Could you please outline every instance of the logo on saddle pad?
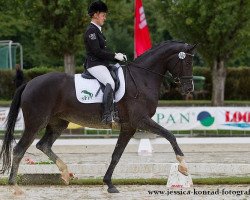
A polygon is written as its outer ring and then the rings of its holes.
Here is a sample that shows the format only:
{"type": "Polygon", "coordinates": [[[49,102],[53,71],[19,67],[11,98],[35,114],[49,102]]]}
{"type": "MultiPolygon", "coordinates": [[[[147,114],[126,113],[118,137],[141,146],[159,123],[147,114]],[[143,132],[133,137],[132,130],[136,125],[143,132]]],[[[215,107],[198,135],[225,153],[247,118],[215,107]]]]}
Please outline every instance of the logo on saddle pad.
{"type": "Polygon", "coordinates": [[[80,93],[83,93],[85,95],[81,98],[84,100],[88,100],[92,99],[93,95],[94,94],[86,90],[84,90],[80,93]]]}

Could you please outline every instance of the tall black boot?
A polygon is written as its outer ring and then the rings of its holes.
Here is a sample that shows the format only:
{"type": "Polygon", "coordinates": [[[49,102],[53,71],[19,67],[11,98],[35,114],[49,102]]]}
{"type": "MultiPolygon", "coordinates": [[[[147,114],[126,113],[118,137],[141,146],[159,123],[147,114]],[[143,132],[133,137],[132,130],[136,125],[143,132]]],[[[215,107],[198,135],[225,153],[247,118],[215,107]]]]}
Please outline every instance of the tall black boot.
{"type": "Polygon", "coordinates": [[[113,103],[113,90],[110,84],[107,84],[105,88],[103,98],[103,102],[104,110],[102,118],[102,123],[108,124],[112,122],[113,103]]]}

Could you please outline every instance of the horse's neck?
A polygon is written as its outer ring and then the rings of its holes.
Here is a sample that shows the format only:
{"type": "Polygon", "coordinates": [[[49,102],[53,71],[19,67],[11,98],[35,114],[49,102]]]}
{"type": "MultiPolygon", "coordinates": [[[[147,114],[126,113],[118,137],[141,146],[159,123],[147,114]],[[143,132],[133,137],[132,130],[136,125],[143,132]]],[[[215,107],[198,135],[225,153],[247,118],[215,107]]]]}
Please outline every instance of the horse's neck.
{"type": "Polygon", "coordinates": [[[163,76],[159,75],[161,74],[164,75],[165,73],[164,67],[163,63],[158,62],[153,60],[149,61],[151,62],[146,62],[142,64],[136,64],[143,68],[148,69],[146,70],[139,68],[133,68],[133,72],[135,73],[136,77],[136,85],[137,83],[139,87],[142,87],[146,90],[140,91],[140,93],[144,93],[143,92],[148,94],[149,90],[151,93],[152,91],[156,93],[159,91],[161,84],[163,80],[163,76]]]}
{"type": "Polygon", "coordinates": [[[160,75],[164,75],[166,71],[164,64],[160,61],[162,59],[158,58],[154,58],[156,59],[149,60],[140,64],[139,63],[137,64],[148,70],[140,69],[138,69],[138,73],[142,73],[142,71],[148,72],[142,77],[142,78],[144,82],[153,83],[154,83],[160,87],[162,80],[163,76],[160,75]]]}

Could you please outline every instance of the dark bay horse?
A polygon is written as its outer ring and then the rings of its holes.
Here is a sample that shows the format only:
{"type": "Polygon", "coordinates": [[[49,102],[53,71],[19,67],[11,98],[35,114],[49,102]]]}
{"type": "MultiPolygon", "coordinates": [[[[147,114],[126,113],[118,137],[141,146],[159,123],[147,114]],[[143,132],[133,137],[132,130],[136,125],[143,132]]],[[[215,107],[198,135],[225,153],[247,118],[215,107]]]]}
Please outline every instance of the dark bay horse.
{"type": "MultiPolygon", "coordinates": [[[[62,174],[62,178],[68,185],[69,181],[69,173],[66,164],[53,152],[51,148],[56,139],[60,136],[63,130],[67,128],[69,122],[73,122],[83,126],[96,127],[104,127],[101,123],[102,109],[101,104],[81,104],[76,98],[74,81],[74,77],[63,73],[49,73],[33,79],[26,84],[21,86],[16,90],[10,109],[0,156],[3,160],[3,164],[1,173],[11,170],[9,178],[9,184],[14,186],[16,193],[21,192],[17,185],[17,174],[20,162],[27,150],[34,140],[39,130],[45,128],[46,130],[44,135],[36,145],[36,147],[47,155],[58,167],[62,174]],[[12,143],[14,139],[14,129],[19,109],[22,108],[25,125],[25,129],[21,138],[13,150],[12,167],[11,165],[12,143]]],[[[158,102],[160,86],[163,80],[165,72],[169,71],[176,80],[179,81],[183,92],[186,93],[193,91],[192,68],[192,59],[195,46],[180,42],[172,41],[166,41],[154,47],[124,67],[126,86],[125,95],[118,104],[120,123],[121,128],[119,137],[113,153],[111,162],[105,175],[103,180],[108,186],[108,192],[113,193],[118,192],[111,179],[114,170],[126,146],[137,129],[146,130],[166,138],[172,146],[179,164],[179,171],[186,175],[188,173],[183,154],[177,143],[175,136],[152,120],[151,117],[155,114],[158,102]]]]}

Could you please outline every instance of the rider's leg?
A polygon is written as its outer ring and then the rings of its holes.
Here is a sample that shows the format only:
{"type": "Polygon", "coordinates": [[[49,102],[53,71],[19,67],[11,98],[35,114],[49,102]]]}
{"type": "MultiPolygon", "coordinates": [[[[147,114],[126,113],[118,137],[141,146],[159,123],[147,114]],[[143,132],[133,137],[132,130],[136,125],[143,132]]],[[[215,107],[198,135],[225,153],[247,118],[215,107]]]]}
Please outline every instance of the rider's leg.
{"type": "Polygon", "coordinates": [[[89,73],[97,79],[98,79],[98,81],[102,83],[102,84],[106,86],[109,83],[111,86],[113,91],[115,88],[115,84],[113,79],[109,71],[106,66],[100,65],[96,66],[95,66],[87,69],[89,73]]]}
{"type": "Polygon", "coordinates": [[[112,113],[114,109],[113,100],[113,90],[110,84],[108,83],[105,88],[104,92],[103,97],[104,110],[102,120],[103,123],[107,124],[112,122],[112,113]]]}
{"type": "Polygon", "coordinates": [[[105,85],[105,88],[103,97],[104,111],[102,119],[102,122],[106,123],[110,123],[112,120],[113,102],[113,94],[115,86],[114,80],[113,79],[109,71],[106,66],[100,65],[93,67],[87,69],[89,73],[95,77],[100,82],[105,85]]]}

